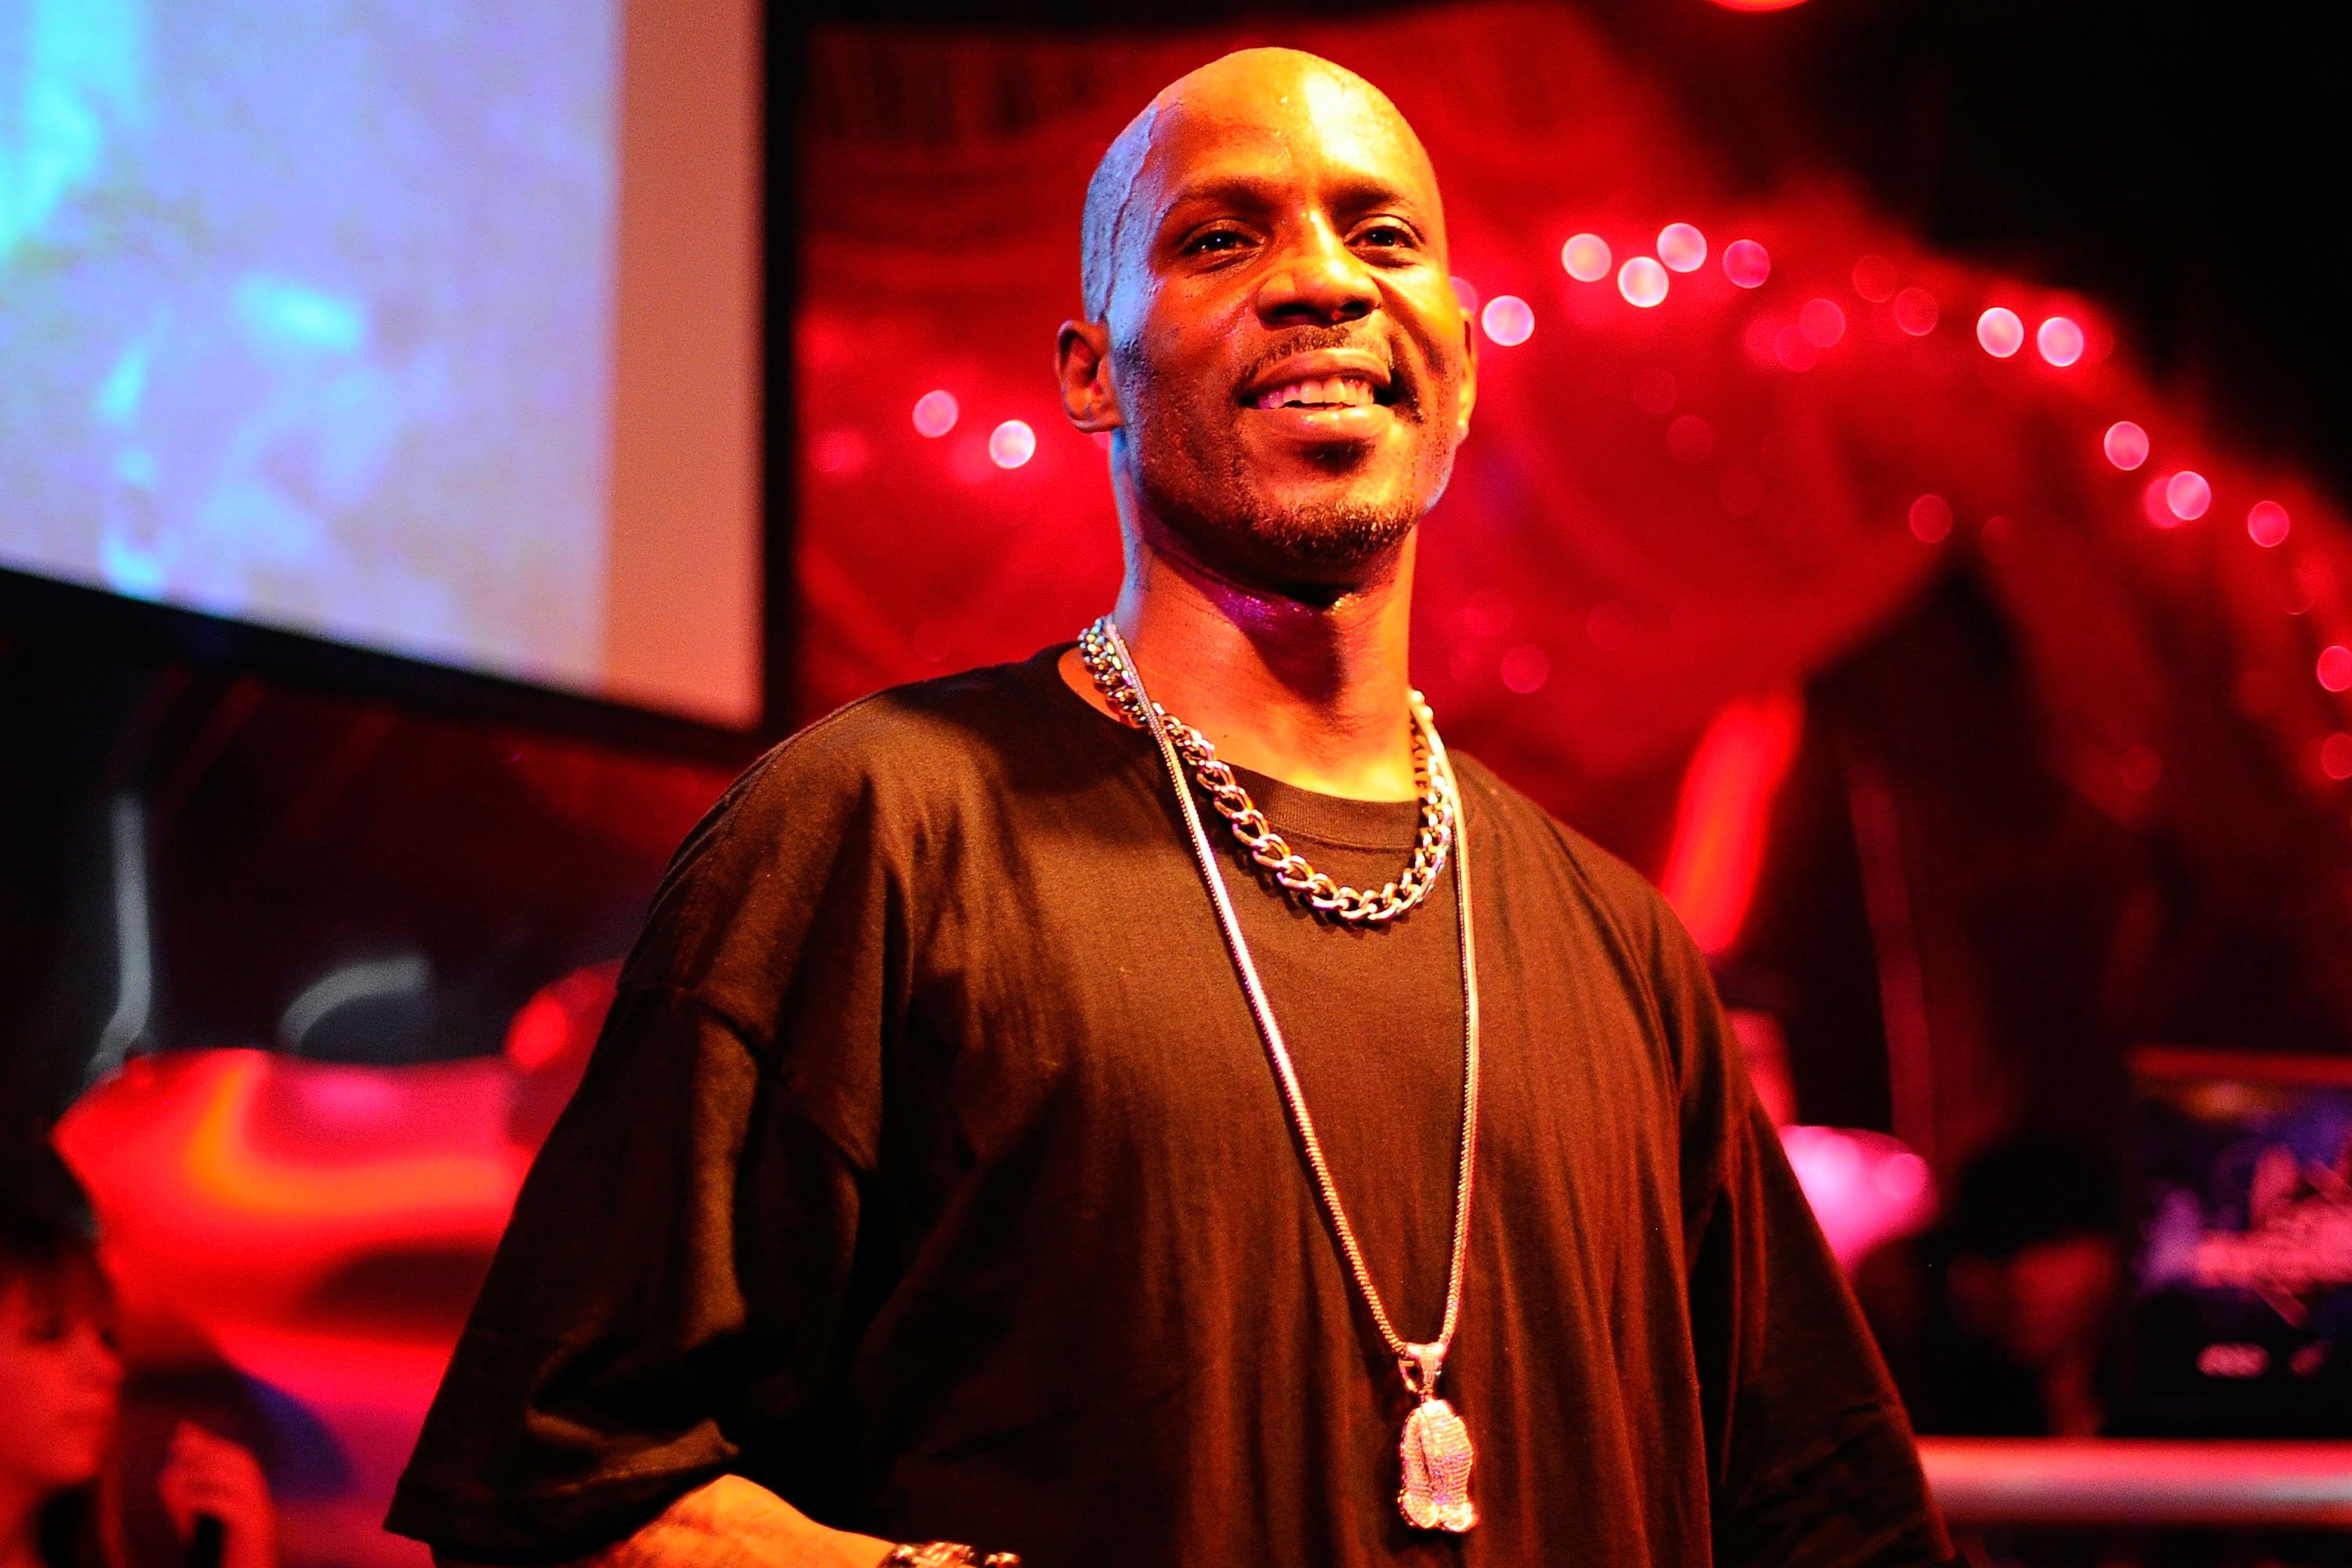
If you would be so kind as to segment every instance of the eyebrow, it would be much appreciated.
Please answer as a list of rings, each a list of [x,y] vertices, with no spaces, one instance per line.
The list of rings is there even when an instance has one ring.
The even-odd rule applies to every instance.
[[[1157,223],[1161,228],[1188,207],[1206,206],[1247,212],[1261,210],[1275,204],[1269,197],[1270,180],[1236,172],[1211,174],[1181,184],[1160,211]],[[1324,195],[1332,210],[1342,213],[1359,213],[1384,207],[1397,208],[1421,221],[1426,221],[1429,204],[1391,182],[1369,174],[1341,174],[1327,184]]]

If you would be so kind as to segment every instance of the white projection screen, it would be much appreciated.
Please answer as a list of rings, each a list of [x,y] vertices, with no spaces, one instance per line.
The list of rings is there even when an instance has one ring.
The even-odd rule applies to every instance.
[[[0,567],[738,729],[761,720],[760,361],[761,49],[752,0],[0,0]]]

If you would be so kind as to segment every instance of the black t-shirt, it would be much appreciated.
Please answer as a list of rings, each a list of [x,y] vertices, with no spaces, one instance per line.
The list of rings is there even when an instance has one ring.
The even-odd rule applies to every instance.
[[[749,772],[684,845],[655,904],[584,1080],[537,1162],[395,1500],[389,1524],[462,1557],[552,1560],[604,1546],[719,1472],[746,1474],[824,1521],[897,1539],[950,1538],[1022,1552],[1032,1568],[1928,1563],[1946,1554],[1898,1404],[1743,1072],[1696,950],[1647,883],[1466,759],[1458,759],[1471,841],[1483,1024],[1481,1139],[1465,1308],[1443,1386],[1476,1443],[1476,1530],[1461,1538],[1415,1532],[1398,1515],[1398,1437],[1410,1396],[1350,1289],[1150,740],[1094,710],[1060,680],[1054,647],[1027,661],[880,693],[804,731]],[[1463,997],[1451,886],[1384,929],[1337,929],[1260,882],[1213,814],[1226,876],[1374,1278],[1406,1338],[1434,1337],[1444,1300],[1463,1079]],[[1344,801],[1243,775],[1273,822],[1314,863],[1359,886],[1395,877],[1412,840],[1413,805]]]

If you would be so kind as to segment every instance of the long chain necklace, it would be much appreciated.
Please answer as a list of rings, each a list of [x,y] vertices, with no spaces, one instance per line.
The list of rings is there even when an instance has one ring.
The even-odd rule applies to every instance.
[[[1433,852],[1441,867],[1449,847],[1454,860],[1465,997],[1465,1097],[1447,1291],[1440,1332],[1432,1342],[1409,1342],[1393,1328],[1339,1194],[1286,1045],[1248,948],[1183,772],[1190,759],[1213,803],[1223,799],[1208,771],[1214,753],[1209,743],[1152,702],[1115,623],[1106,615],[1081,635],[1081,654],[1105,699],[1130,723],[1152,735],[1171,779],[1202,876],[1280,1086],[1285,1104],[1357,1290],[1417,1405],[1407,1419],[1401,1440],[1402,1479],[1398,1506],[1415,1528],[1461,1532],[1473,1528],[1476,1515],[1467,1491],[1475,1454],[1465,1422],[1435,1391],[1459,1321],[1466,1271],[1475,1158],[1479,1079],[1479,1016],[1466,828],[1458,784],[1425,703],[1413,692],[1417,773],[1425,779],[1422,837],[1413,859],[1418,868],[1433,831],[1433,810],[1445,838]],[[1401,898],[1400,882],[1374,894],[1354,894],[1357,903]],[[1275,837],[1253,805],[1246,808],[1264,837]],[[1409,897],[1416,902],[1437,874],[1433,869]],[[1197,749],[1180,745],[1179,731],[1197,742]],[[1392,919],[1403,909],[1358,919]],[[1222,779],[1238,793],[1228,769]]]
[[[1288,894],[1314,910],[1349,923],[1381,924],[1414,908],[1441,876],[1454,838],[1456,808],[1454,795],[1439,784],[1431,763],[1437,748],[1433,715],[1418,691],[1410,692],[1412,756],[1421,816],[1410,862],[1402,876],[1376,890],[1342,887],[1295,852],[1269,823],[1203,735],[1144,699],[1140,683],[1125,678],[1108,616],[1080,634],[1080,657],[1107,701],[1133,727],[1151,731],[1146,707],[1168,731],[1179,756],[1191,764],[1201,785],[1254,860]]]

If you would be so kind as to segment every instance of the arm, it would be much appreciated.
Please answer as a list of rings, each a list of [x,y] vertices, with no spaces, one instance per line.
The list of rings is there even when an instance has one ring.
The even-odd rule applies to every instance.
[[[1715,1560],[1727,1565],[1769,1563],[1789,1568],[1878,1568],[1945,1563],[1950,1554],[1902,1408],[1875,1347],[1754,1091],[1699,953],[1663,903],[1654,905],[1651,967],[1661,1021],[1679,1077],[1685,1247],[1690,1321],[1706,1432]]]
[[[892,1548],[888,1542],[820,1527],[775,1495],[740,1477],[725,1476],[683,1496],[625,1541],[572,1564],[569,1568],[876,1568]],[[435,1568],[476,1568],[473,1564],[436,1552]]]
[[[753,1476],[810,1512],[856,1524],[857,1454],[842,1440],[837,1371],[859,1328],[846,1293],[879,1139],[879,1063],[898,990],[884,970],[894,880],[856,782],[794,773],[794,744],[744,783],[682,852],[630,961],[583,1082],[539,1153],[395,1496],[387,1526],[467,1562],[592,1560],[653,1531],[709,1547],[679,1562],[846,1562],[749,1554],[772,1522],[797,1540],[817,1528],[739,1476]]]

